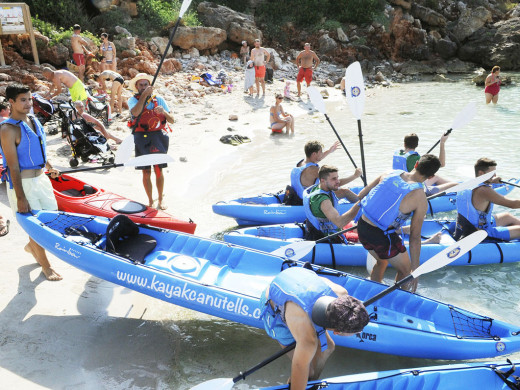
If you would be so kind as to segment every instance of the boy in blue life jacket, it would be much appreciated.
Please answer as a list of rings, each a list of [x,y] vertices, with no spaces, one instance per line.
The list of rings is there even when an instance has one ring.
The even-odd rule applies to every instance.
[[[392,169],[399,169],[410,173],[415,167],[420,158],[419,154],[415,149],[417,148],[419,140],[417,134],[413,133],[404,136],[404,149],[397,150],[394,154],[393,159]],[[424,183],[427,196],[443,191],[458,184],[459,183],[449,181],[435,174],[432,178],[426,180]],[[445,167],[446,159],[445,144],[450,134],[446,135],[443,135],[440,140],[440,149],[438,157],[441,163],[441,167]]]
[[[388,261],[397,271],[396,281],[403,279],[419,266],[419,262],[421,247],[421,229],[428,206],[423,183],[428,179],[433,177],[441,165],[440,160],[436,156],[427,154],[421,157],[412,171],[395,170],[390,173],[381,175],[360,192],[362,214],[357,225],[359,240],[363,245],[377,261],[371,273],[371,279],[381,283]],[[396,230],[411,216],[409,244],[411,259]],[[413,293],[417,285],[415,278],[411,286]]]
[[[327,360],[334,351],[335,345],[332,339],[325,330],[329,330],[338,335],[348,336],[361,332],[369,321],[369,316],[362,302],[350,296],[345,288],[317,275],[314,271],[300,267],[291,267],[284,270],[275,277],[260,299],[261,317],[264,323],[264,327],[268,335],[279,342],[283,348],[296,341],[295,350],[288,353],[292,361],[290,381],[290,390],[305,390],[308,380],[318,380]]]
[[[11,113],[9,119],[3,121],[0,127],[0,152],[3,158],[4,164],[7,168],[7,193],[12,212],[28,213],[32,210],[57,210],[57,204],[51,183],[42,170],[46,168],[53,178],[59,176],[59,171],[54,169],[47,158],[45,133],[42,126],[36,117],[29,114],[32,107],[32,97],[29,87],[15,83],[9,85],[6,89],[6,96],[11,106]],[[42,267],[42,271],[47,279],[53,281],[62,280],[61,276],[52,269],[47,257],[45,250],[29,236],[29,242],[24,249],[31,254]]]
[[[457,210],[458,214],[455,235],[457,240],[472,233],[477,230],[485,230],[491,238],[506,241],[520,237],[520,219],[507,212],[496,214],[492,213],[494,204],[515,209],[520,209],[520,199],[510,199],[496,192],[490,184],[500,182],[501,178],[496,176],[491,179],[483,183],[476,188],[457,193]],[[480,158],[476,163],[474,167],[476,177],[480,176],[496,169],[497,163],[489,158]]]
[[[306,224],[305,239],[310,240],[317,240],[341,230],[347,224],[354,219],[359,210],[359,202],[354,205],[350,210],[340,215],[337,209],[338,203],[338,199],[337,194],[343,189],[339,189],[341,181],[338,174],[338,169],[333,166],[323,165],[319,171],[319,184],[316,184],[304,190],[303,197],[303,202],[306,218]],[[332,242],[343,242],[339,236],[332,237]]]
[[[298,162],[295,168],[291,169],[291,187],[297,197],[289,204],[301,205],[303,200],[303,193],[306,188],[319,183],[318,177],[319,173],[319,162],[339,148],[340,142],[336,141],[328,150],[324,151],[322,143],[316,140],[306,142],[304,147],[305,159]],[[357,195],[348,189],[340,189],[341,192],[336,194],[339,198],[344,197],[353,202],[357,201]],[[340,179],[340,187],[360,177],[362,172],[360,168],[357,168],[352,176]]]

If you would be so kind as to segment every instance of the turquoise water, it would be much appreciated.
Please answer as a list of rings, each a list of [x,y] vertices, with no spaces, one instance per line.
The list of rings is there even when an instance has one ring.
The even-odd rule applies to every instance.
[[[520,88],[514,85],[502,89],[498,106],[485,106],[483,88],[477,88],[464,78],[455,83],[443,84],[426,82],[398,85],[391,88],[376,88],[368,90],[362,121],[368,181],[390,169],[392,152],[401,146],[404,135],[414,131],[420,136],[419,153],[425,153],[451,125],[458,113],[471,101],[477,102],[477,114],[469,124],[454,131],[447,142],[447,166],[439,172],[441,176],[454,179],[473,178],[473,164],[478,158],[486,156],[497,160],[499,176],[506,178],[519,176]],[[204,171],[194,180],[201,181],[211,176],[218,185],[200,193],[201,210],[205,213],[205,222],[199,221],[198,234],[208,235],[234,227],[234,221],[211,213],[211,204],[217,201],[283,189],[288,182],[290,170],[299,159],[303,158],[303,144],[310,139],[320,139],[327,148],[336,140],[335,135],[321,113],[310,111],[306,99],[298,105],[309,113],[297,118],[295,137],[270,136],[267,129],[255,131],[252,143],[236,151],[223,162],[217,173]],[[278,351],[278,345],[261,331],[194,313],[191,321],[175,322],[181,342],[176,354],[169,383],[175,388],[187,389],[197,383],[216,377],[233,377]],[[502,320],[520,325],[520,307],[519,300],[520,270],[517,264],[475,267],[445,268],[420,278],[418,293],[445,302]],[[327,377],[353,373],[442,364],[446,361],[416,359],[338,348],[329,361],[321,377]],[[327,113],[354,159],[361,166],[357,124],[344,100],[327,101]],[[290,372],[290,361],[284,357],[255,373],[237,388],[246,389],[285,382]],[[349,175],[354,169],[343,149],[339,149],[322,162],[339,166],[340,174]],[[366,270],[359,268],[344,268],[349,272],[366,277]],[[388,270],[385,281],[390,284],[395,274]],[[520,197],[520,191],[514,190],[510,197]],[[512,356],[520,360],[520,353]]]

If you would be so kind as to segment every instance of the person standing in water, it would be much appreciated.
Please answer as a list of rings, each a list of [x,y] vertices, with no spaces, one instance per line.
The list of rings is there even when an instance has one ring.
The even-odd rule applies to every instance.
[[[498,100],[498,96],[500,89],[501,82],[500,75],[500,66],[494,66],[490,74],[486,77],[485,84],[485,91],[486,105],[493,101],[493,104],[497,104]]]

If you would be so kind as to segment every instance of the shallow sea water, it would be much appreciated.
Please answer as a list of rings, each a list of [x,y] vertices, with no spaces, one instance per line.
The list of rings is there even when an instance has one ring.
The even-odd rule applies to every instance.
[[[502,89],[498,106],[485,106],[483,88],[474,87],[466,77],[455,83],[410,83],[387,88],[368,89],[362,122],[368,181],[390,169],[393,150],[400,148],[405,134],[415,132],[420,136],[419,153],[425,153],[451,125],[458,113],[471,101],[477,102],[477,114],[469,124],[453,132],[447,143],[447,166],[439,172],[441,176],[456,179],[473,178],[473,164],[481,156],[497,159],[499,176],[506,178],[519,176],[520,88],[514,85]],[[193,179],[192,190],[198,193],[206,219],[199,222],[198,235],[207,236],[235,227],[234,221],[211,213],[211,205],[217,201],[281,190],[288,184],[290,170],[303,155],[303,145],[307,140],[318,139],[328,148],[336,138],[324,116],[312,110],[305,97],[299,105],[309,113],[296,119],[296,136],[270,136],[267,128],[255,132],[252,143],[237,148],[210,171],[200,173]],[[162,326],[170,330],[176,340],[175,356],[160,388],[188,389],[198,383],[215,378],[231,378],[275,353],[280,347],[262,331],[182,309],[169,314],[163,312]],[[516,264],[474,267],[448,267],[421,277],[418,292],[422,295],[502,320],[520,325],[520,305],[519,301],[520,267]],[[407,358],[343,348],[338,348],[325,367],[322,378],[354,373],[445,364],[446,361]],[[357,164],[361,167],[357,125],[345,101],[327,102],[327,113]],[[247,389],[284,383],[290,372],[290,361],[284,357],[253,374],[245,381],[239,382],[235,388]],[[338,166],[342,175],[351,175],[353,168],[343,149],[339,149],[322,162]],[[366,269],[350,267],[343,270],[366,277]],[[395,274],[390,269],[386,275],[385,282],[390,284]],[[520,197],[517,189],[511,196]],[[520,81],[520,75],[514,74],[513,78]],[[520,360],[520,353],[511,356]]]

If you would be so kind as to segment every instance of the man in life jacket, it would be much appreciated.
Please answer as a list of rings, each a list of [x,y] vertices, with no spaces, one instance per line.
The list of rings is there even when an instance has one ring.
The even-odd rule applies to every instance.
[[[359,240],[363,245],[377,261],[371,273],[371,279],[381,283],[388,261],[397,271],[396,281],[403,279],[419,266],[421,243],[421,229],[428,206],[423,183],[429,178],[433,177],[441,165],[440,161],[436,156],[428,154],[422,156],[417,163],[415,169],[410,172],[395,170],[388,174],[381,175],[360,192],[361,206],[362,213],[357,225]],[[411,220],[409,237],[410,257],[397,231],[410,216]],[[415,278],[411,286],[412,291],[415,291],[417,284]]]
[[[163,98],[153,93],[154,89],[152,85],[153,77],[144,73],[139,73],[130,81],[129,86],[136,94],[128,100],[128,105],[133,119],[128,123],[134,135],[135,149],[135,156],[157,153],[168,153],[169,139],[166,129],[167,123],[173,123],[174,119],[170,112],[167,104]],[[154,170],[156,178],[156,184],[158,192],[158,202],[156,208],[162,210],[167,208],[163,200],[164,178],[162,170],[167,164],[154,165]],[[151,166],[144,167],[136,167],[136,169],[142,170],[143,178],[143,183],[149,202],[149,206],[153,207],[153,188],[151,178]]]
[[[485,230],[491,238],[506,241],[520,237],[520,219],[507,212],[496,214],[492,214],[494,204],[515,209],[520,209],[520,199],[510,199],[498,193],[493,189],[492,184],[500,182],[501,178],[496,176],[491,179],[483,183],[476,188],[471,190],[462,191],[457,194],[457,210],[458,214],[455,235],[455,239],[459,239],[472,233],[477,230]],[[497,163],[489,158],[480,158],[476,163],[474,167],[476,177],[480,176],[496,169]]]
[[[46,168],[50,174],[54,178],[60,175],[59,171],[53,168],[47,157],[45,131],[37,118],[29,114],[32,107],[32,97],[29,87],[15,83],[8,86],[5,93],[11,107],[10,118],[3,121],[0,127],[0,152],[3,158],[4,164],[7,168],[7,193],[12,212],[27,213],[33,210],[57,210],[57,204],[51,183],[42,170]],[[49,262],[44,249],[29,236],[29,242],[24,249],[33,256],[40,265],[45,276],[48,280],[57,281],[63,278],[54,271]]]
[[[314,271],[301,267],[290,267],[277,275],[263,294],[260,301],[261,315],[265,330],[270,337],[276,340],[284,347],[296,342],[295,352],[289,352],[289,356],[292,360],[290,383],[291,390],[305,390],[308,380],[318,379],[329,356],[333,353],[335,345],[332,339],[325,330],[329,330],[338,335],[348,336],[361,332],[369,321],[369,316],[362,302],[350,296],[345,288],[317,275]]]
[[[338,198],[335,193],[339,190],[340,181],[337,168],[332,166],[324,165],[319,169],[319,183],[306,189],[303,194],[303,202],[306,218],[306,226],[305,239],[310,240],[317,240],[334,233],[340,230],[352,220],[353,220],[359,210],[359,202],[354,205],[350,210],[340,215],[337,209],[338,202]],[[339,236],[335,236],[331,238],[332,242],[343,242]]]
[[[406,172],[411,172],[415,167],[420,158],[419,154],[415,149],[417,148],[419,140],[417,134],[413,133],[404,136],[404,149],[397,150],[394,154],[393,159],[392,169],[402,170]],[[458,184],[458,183],[449,181],[437,175],[434,176],[434,177],[425,181],[424,183],[427,196],[443,191]],[[450,134],[446,135],[443,135],[440,140],[440,151],[438,157],[441,163],[441,167],[445,167],[446,159],[445,144]]]
[[[290,177],[291,179],[291,185],[289,189],[294,199],[289,203],[284,200],[284,204],[299,205],[303,205],[303,193],[306,188],[319,183],[318,177],[319,167],[318,163],[331,153],[336,151],[340,144],[337,140],[327,151],[323,151],[323,144],[315,140],[309,141],[304,145],[304,150],[306,158],[298,162],[295,168],[292,169]],[[352,181],[361,176],[362,171],[359,168],[355,170],[354,174],[346,178],[340,179],[340,187]],[[341,189],[342,193],[340,197],[345,197],[352,202],[357,201],[357,195],[348,189]]]

